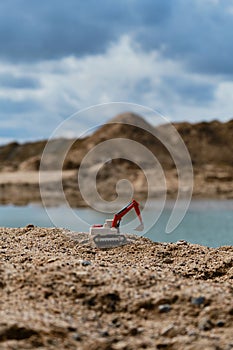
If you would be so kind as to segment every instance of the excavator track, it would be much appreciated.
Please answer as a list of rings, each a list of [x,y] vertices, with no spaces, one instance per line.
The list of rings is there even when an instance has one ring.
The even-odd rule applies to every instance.
[[[95,244],[98,248],[111,248],[121,246],[127,243],[127,240],[125,236],[121,234],[117,235],[118,234],[108,234],[104,235],[97,235],[93,237],[93,240]]]

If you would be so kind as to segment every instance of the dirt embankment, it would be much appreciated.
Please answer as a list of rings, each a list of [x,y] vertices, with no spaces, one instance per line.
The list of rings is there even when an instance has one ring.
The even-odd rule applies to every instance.
[[[5,204],[26,205],[33,202],[41,202],[40,186],[38,181],[39,177],[39,172],[18,171],[8,173],[4,172],[0,174],[0,203]],[[122,179],[128,179],[133,186],[135,198],[140,201],[147,199],[148,191],[148,185],[145,176],[140,169],[131,168],[131,166],[125,163],[116,165],[107,165],[102,168],[97,177],[97,189],[100,195],[106,200],[113,200],[117,197],[116,188],[117,182]],[[229,167],[224,167],[217,168],[210,165],[202,167],[194,173],[194,179],[193,198],[202,198],[233,199],[233,182],[232,178],[233,170]],[[59,187],[60,173],[53,171],[47,171],[43,177],[43,195],[46,200],[46,205],[56,206],[62,204],[64,200],[62,193],[58,191]],[[73,170],[63,171],[62,177],[63,189],[66,198],[72,207],[87,206],[81,195],[77,180],[77,171]],[[178,185],[177,174],[175,168],[165,171],[167,191],[167,198],[176,198]],[[164,193],[163,179],[158,176],[154,184],[153,191],[154,198],[159,199]],[[183,182],[184,193],[190,184],[187,181],[187,185]],[[87,180],[86,185],[91,186]],[[120,193],[123,199],[124,193]]]
[[[0,325],[0,348],[5,350],[46,349],[122,350],[147,349],[184,349],[189,350],[210,349],[233,350],[233,247],[225,247],[212,249],[183,242],[158,244],[144,238],[135,239],[135,243],[105,251],[98,250],[89,243],[81,244],[82,235],[58,229],[46,229],[29,226],[21,229],[0,229],[1,254],[0,279],[1,320]]]
[[[171,155],[161,141],[153,133],[164,137],[169,142],[175,142],[175,136],[167,124],[155,128],[149,124],[142,118],[131,113],[125,113],[118,116],[86,138],[75,140],[58,139],[51,142],[47,157],[44,163],[47,174],[46,178],[47,184],[47,192],[46,196],[50,198],[51,205],[60,204],[56,188],[56,173],[60,165],[63,169],[63,187],[67,199],[72,207],[85,205],[80,192],[77,181],[77,173],[84,157],[91,149],[107,140],[122,138],[136,142],[145,147],[156,156],[165,174],[167,187],[167,196],[173,199],[176,195],[178,187],[177,170]],[[203,198],[233,198],[233,145],[232,140],[233,120],[226,123],[215,122],[194,124],[186,123],[178,123],[174,125],[181,136],[190,153],[194,174],[194,197]],[[40,202],[40,194],[38,182],[38,173],[42,153],[47,141],[41,141],[22,145],[15,143],[0,147],[0,203],[26,204],[30,202]],[[129,180],[134,188],[134,195],[139,200],[146,199],[148,194],[147,179],[138,166],[127,160],[124,156],[124,148],[119,142],[119,148],[111,149],[112,161],[101,165],[97,177],[97,188],[100,194],[106,200],[113,200],[116,196],[116,184],[118,180],[125,179]],[[155,198],[159,198],[164,193],[163,180],[159,172],[154,178],[152,191]],[[87,172],[90,176],[102,161],[103,154],[99,153],[90,158]],[[66,149],[69,149],[62,165],[58,163]],[[128,154],[135,155],[135,149],[131,145],[132,149],[127,150]],[[183,183],[181,190],[186,191],[190,184]],[[155,171],[148,162],[145,167],[150,171]],[[182,165],[182,153],[178,153],[179,160]],[[90,182],[86,181],[88,187]],[[126,123],[133,123],[133,126]]]

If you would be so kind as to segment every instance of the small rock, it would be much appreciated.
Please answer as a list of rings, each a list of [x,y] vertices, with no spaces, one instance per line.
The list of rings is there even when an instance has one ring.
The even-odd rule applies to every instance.
[[[29,230],[34,228],[36,227],[32,224],[28,224],[25,228]]]
[[[177,332],[176,332],[173,324],[172,324],[167,327],[163,329],[162,329],[160,334],[163,336],[166,336],[171,337],[175,336]]]
[[[122,341],[119,341],[115,344],[112,345],[112,349],[117,350],[123,350],[127,348],[128,344],[126,341],[120,340]]]
[[[201,319],[198,326],[200,330],[207,331],[212,329],[213,328],[213,324],[212,324],[211,320],[204,318],[202,319]]]
[[[76,287],[75,286],[71,286],[69,289],[69,290],[71,293],[75,293],[76,291]]]
[[[178,245],[187,245],[188,243],[188,242],[184,240],[180,240],[175,243]]]
[[[51,258],[47,260],[47,263],[51,263],[56,261],[58,259],[56,258]]]
[[[77,341],[80,341],[81,339],[81,335],[78,333],[76,333],[73,335],[73,339]]]
[[[114,318],[113,320],[112,318],[112,324],[116,325],[116,324],[120,323],[119,322],[118,318]]]
[[[171,306],[168,304],[161,304],[163,305],[159,305],[158,308],[159,312],[162,313],[166,313],[170,311],[171,310]]]
[[[84,266],[88,266],[91,265],[91,262],[87,260],[79,260],[80,265]]]
[[[216,326],[219,327],[223,327],[225,324],[226,323],[222,320],[218,320],[220,321],[217,321]]]
[[[172,264],[174,260],[170,258],[166,258],[162,261],[167,264]]]
[[[193,298],[192,297],[191,302],[194,306],[195,305],[199,306],[205,303],[205,299],[206,300],[204,296],[201,296]]]
[[[100,336],[104,337],[108,337],[109,336],[109,332],[106,330],[101,331],[99,332]]]
[[[198,334],[195,329],[192,329],[187,332],[188,336],[192,337],[196,337]]]
[[[134,328],[130,329],[130,335],[135,336],[138,334],[138,328],[136,327],[132,327]]]

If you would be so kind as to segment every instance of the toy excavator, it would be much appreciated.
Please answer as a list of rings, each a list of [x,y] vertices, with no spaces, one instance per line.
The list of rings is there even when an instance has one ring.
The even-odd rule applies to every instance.
[[[103,225],[94,224],[90,228],[90,234],[94,242],[98,248],[109,248],[114,247],[125,244],[127,241],[126,237],[122,234],[120,234],[119,228],[121,220],[130,210],[134,208],[138,217],[140,222],[139,226],[134,229],[137,231],[141,231],[144,229],[144,225],[142,219],[139,207],[139,203],[135,200],[133,200],[130,203],[115,214],[113,219],[107,219]]]

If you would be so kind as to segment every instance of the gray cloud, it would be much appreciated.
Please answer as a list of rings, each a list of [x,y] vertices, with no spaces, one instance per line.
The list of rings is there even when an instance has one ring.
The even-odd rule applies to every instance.
[[[128,34],[146,50],[150,51],[156,49],[161,51],[165,57],[181,60],[186,63],[187,67],[192,70],[214,74],[228,74],[233,72],[233,43],[232,39],[233,21],[232,13],[228,10],[229,2],[225,0],[216,1],[182,0],[167,1],[157,0],[133,0],[112,2],[103,0],[88,0],[84,2],[73,0],[66,2],[59,0],[51,0],[47,2],[33,2],[29,0],[11,0],[0,2],[0,58],[15,61],[29,61],[55,59],[71,55],[79,57],[89,54],[95,54],[105,51],[109,44],[119,39],[121,35]]]
[[[5,59],[9,59],[13,61],[24,61],[48,59],[54,59],[66,56],[73,55],[79,56],[103,52],[111,42],[117,40],[122,35],[128,33],[133,33],[140,28],[144,28],[148,29],[156,27],[164,22],[170,13],[171,2],[146,0],[142,2],[140,0],[128,1],[120,0],[116,2],[108,2],[104,0],[88,0],[84,2],[73,0],[66,2],[59,0],[51,0],[48,2],[33,2],[29,0],[9,0],[0,4],[0,43],[2,48],[0,52],[0,56]]]
[[[233,14],[227,8],[229,2],[222,0],[218,2],[191,0],[176,0],[170,3],[170,11],[162,23],[162,25],[157,25],[155,20],[153,25],[140,27],[136,33],[136,38],[141,44],[143,48],[149,51],[153,48],[160,50],[164,56],[184,62],[189,70],[210,74],[233,74],[233,59],[232,61],[233,49],[232,33],[233,29]]]
[[[0,98],[0,114],[3,118],[8,116],[9,115],[15,114],[19,115],[23,113],[27,113],[36,111],[40,108],[41,110],[41,106],[38,103],[38,102],[34,100],[30,100],[29,98],[22,101],[15,101],[8,98]]]
[[[106,8],[103,0],[97,3],[92,0],[83,2],[72,0],[66,2],[59,0],[52,0],[48,2],[34,2],[27,0],[20,0],[16,1],[10,0],[7,2],[1,2],[0,7],[0,39],[1,49],[0,54],[2,58],[14,61],[27,61],[34,60],[53,59],[71,55],[75,55],[80,56],[100,52],[104,50],[110,41],[116,39],[118,30],[116,25],[116,21],[121,15],[120,3],[116,6],[109,6]],[[106,14],[108,21],[104,20]],[[113,7],[116,13],[114,13]]]
[[[0,84],[1,88],[5,88],[22,89],[36,89],[40,87],[40,84],[38,80],[28,76],[15,76],[11,74],[0,74]]]
[[[161,91],[172,90],[174,95],[178,96],[185,104],[206,105],[213,101],[215,96],[214,96],[216,88],[216,85],[206,82],[198,82],[194,80],[189,79],[177,76],[175,77],[164,77],[162,82]]]
[[[204,117],[227,118],[232,114],[232,85],[230,79],[233,72],[233,42],[231,38],[233,27],[233,12],[228,9],[229,4],[228,0],[174,0],[170,1],[158,0],[120,0],[116,2],[103,0],[70,1],[52,0],[45,2],[38,2],[27,0],[10,0],[0,2],[0,121],[1,136],[18,138],[45,137],[66,117],[77,110],[94,104],[117,100],[129,101],[143,104],[170,114],[174,120],[200,120]]]

